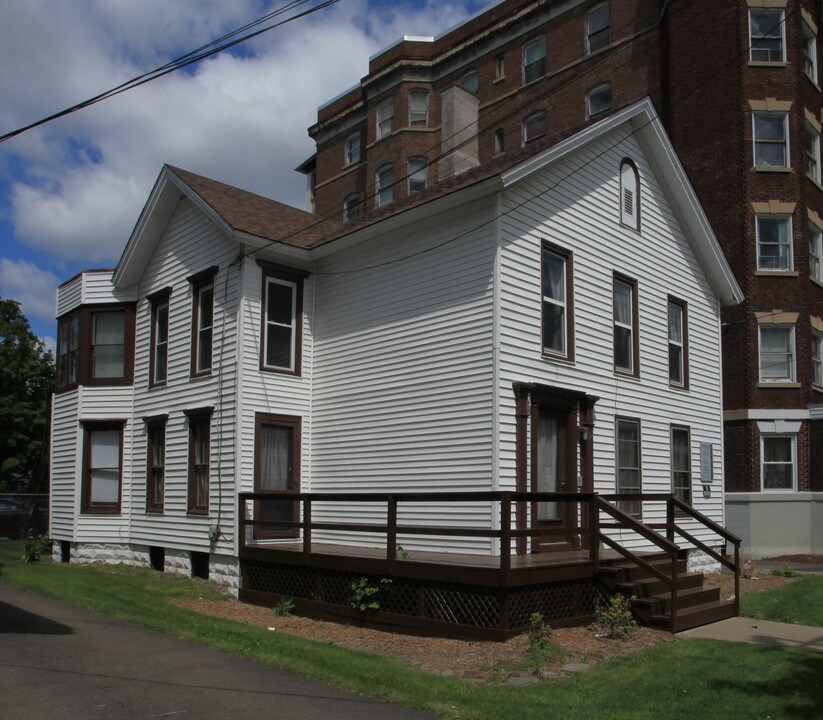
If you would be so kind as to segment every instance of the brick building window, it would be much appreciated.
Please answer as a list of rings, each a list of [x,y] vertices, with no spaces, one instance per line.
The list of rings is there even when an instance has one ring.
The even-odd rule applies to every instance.
[[[611,82],[603,82],[588,91],[586,98],[587,110],[587,117],[591,118],[603,113],[608,112],[612,107],[612,87]]]
[[[757,215],[756,220],[757,266],[758,271],[775,271],[780,272],[791,271],[793,266],[792,247],[791,240],[792,236],[791,221],[790,216]]]
[[[348,165],[356,163],[360,161],[361,153],[361,138],[360,133],[353,133],[347,137],[345,142],[344,159],[344,164]]]
[[[589,10],[586,17],[587,48],[589,54],[610,46],[610,10],[609,3],[605,2]]]
[[[817,129],[809,123],[806,123],[805,130],[806,160],[806,172],[809,177],[819,184],[821,182],[820,161],[820,135]]]
[[[471,70],[459,78],[458,82],[458,86],[470,93],[477,94],[479,90],[479,78],[477,70]]]
[[[358,194],[351,194],[344,200],[343,217],[343,222],[349,222],[358,218],[360,213],[360,198]]]
[[[811,341],[811,351],[813,370],[813,384],[819,388],[823,388],[823,333],[813,329]]]
[[[784,18],[784,9],[753,9],[750,12],[750,60],[754,62],[766,62],[770,63],[785,62]]]
[[[427,186],[428,172],[428,164],[426,158],[422,157],[414,157],[409,159],[408,164],[408,191],[410,195],[425,190]]]
[[[378,140],[387,137],[392,134],[393,130],[394,102],[394,98],[388,98],[380,103],[377,108],[376,115],[376,135]]]
[[[772,112],[774,113],[754,113],[753,118],[754,160],[755,167],[789,167],[788,113]]]
[[[499,128],[495,130],[494,137],[494,154],[497,155],[502,154],[505,150],[505,133],[503,128]]]
[[[804,70],[806,74],[813,82],[817,83],[817,58],[816,35],[813,29],[804,21],[802,24],[802,47],[804,62]]]
[[[671,426],[671,455],[672,493],[685,503],[691,504],[691,468],[690,431],[688,427]]]
[[[794,326],[768,326],[760,325],[759,330],[759,374],[760,382],[773,383],[795,382],[796,373],[795,364],[795,337]]]
[[[816,225],[809,223],[809,261],[810,277],[823,284],[823,233]]]
[[[409,93],[409,127],[427,127],[429,119],[429,93],[425,90],[411,90]]]
[[[378,169],[375,176],[375,188],[376,206],[380,207],[391,203],[393,199],[393,167],[390,163]]]
[[[763,490],[794,490],[796,486],[796,434],[786,435],[761,435],[761,478]]]
[[[505,79],[505,56],[502,54],[495,56],[494,75],[494,81],[497,82]]]
[[[527,43],[524,47],[523,52],[523,83],[527,84],[546,75],[546,43],[544,37],[540,37]]]
[[[524,118],[522,125],[523,144],[525,144],[544,136],[547,131],[547,121],[545,111],[538,111]]]

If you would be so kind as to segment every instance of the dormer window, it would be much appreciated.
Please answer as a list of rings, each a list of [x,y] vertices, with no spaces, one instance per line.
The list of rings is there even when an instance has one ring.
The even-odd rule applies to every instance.
[[[376,113],[376,134],[378,140],[387,137],[392,134],[393,130],[394,100],[392,97],[383,101],[378,105]]]
[[[413,90],[409,92],[409,127],[428,127],[429,103],[429,93],[425,90]]]
[[[639,229],[639,186],[637,169],[632,161],[627,159],[621,164],[620,173],[620,220],[622,224],[635,230]]]
[[[350,165],[360,161],[361,153],[361,144],[360,133],[355,133],[349,136],[348,136],[345,142],[344,161],[344,165]]]

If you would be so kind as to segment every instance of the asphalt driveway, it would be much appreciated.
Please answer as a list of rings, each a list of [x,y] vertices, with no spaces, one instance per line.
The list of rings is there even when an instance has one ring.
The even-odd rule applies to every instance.
[[[425,720],[431,716],[374,701],[255,663],[239,659],[202,645],[172,637],[85,610],[0,582],[0,717],[6,720],[45,718],[52,720],[140,719],[157,718],[212,720],[272,719],[327,720]]]

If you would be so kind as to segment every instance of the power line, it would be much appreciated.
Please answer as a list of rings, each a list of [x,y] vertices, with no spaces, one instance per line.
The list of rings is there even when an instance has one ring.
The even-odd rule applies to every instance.
[[[135,77],[102,93],[29,124],[0,136],[0,144],[30,130],[103,101],[201,61],[205,59],[293,21],[307,16],[340,2],[340,0],[326,0],[320,4],[277,22],[244,35],[240,34],[313,0],[293,0],[285,5],[223,36],[181,56],[155,69]]]

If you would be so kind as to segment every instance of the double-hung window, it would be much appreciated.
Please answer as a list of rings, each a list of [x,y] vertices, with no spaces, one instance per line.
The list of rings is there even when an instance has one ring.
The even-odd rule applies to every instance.
[[[540,37],[531,41],[524,45],[523,54],[523,83],[527,84],[546,75],[546,44],[545,37]]]
[[[792,491],[796,486],[796,434],[776,435],[761,435],[761,481],[763,490]]]
[[[616,493],[621,494],[639,494],[642,488],[641,477],[640,421],[634,419],[616,418],[615,440],[616,444]],[[635,500],[624,500],[617,504],[624,512],[637,517],[641,516],[642,502]]]
[[[57,357],[57,388],[59,389],[73,385],[78,382],[78,356],[80,319],[78,314],[60,318],[58,324]]]
[[[759,372],[760,382],[772,383],[795,382],[796,373],[795,366],[795,337],[794,326],[768,325],[759,325]]]
[[[692,500],[691,485],[691,466],[690,431],[688,427],[682,427],[672,426],[670,435],[671,451],[672,493],[683,502],[690,504]]]
[[[423,191],[427,188],[428,171],[428,164],[425,157],[415,157],[408,160],[408,193],[412,194]]]
[[[211,434],[211,408],[187,411],[189,431],[188,474],[188,490],[187,509],[190,514],[207,514],[209,509],[210,480]]]
[[[823,233],[814,223],[809,223],[809,267],[810,277],[823,285]]]
[[[605,2],[589,10],[586,17],[587,45],[587,50],[589,54],[610,46],[610,10],[609,3]]]
[[[304,274],[264,262],[258,261],[263,269],[263,286],[262,295],[263,301],[261,355],[261,370],[299,375],[301,371],[302,311],[303,278]]]
[[[357,193],[350,195],[344,200],[343,221],[348,222],[352,221],[358,218],[360,213],[360,198]]]
[[[817,83],[817,62],[816,33],[806,22],[802,22],[802,46],[805,74],[815,83]]]
[[[166,383],[168,375],[169,335],[170,289],[166,288],[149,297],[151,308],[150,372],[149,382],[150,386],[162,385]]]
[[[523,143],[526,144],[538,138],[545,136],[547,131],[547,120],[545,111],[539,111],[529,115],[523,120],[522,125]]]
[[[789,166],[788,114],[781,112],[767,112],[753,114],[754,164],[755,168],[763,168],[774,167],[783,168]]]
[[[757,254],[757,270],[766,271],[784,272],[791,271],[793,266],[791,216],[757,215],[756,220]]]
[[[813,330],[811,340],[811,351],[813,371],[813,384],[819,388],[823,388],[823,333],[817,330]]]
[[[785,14],[783,9],[750,9],[750,61],[755,62],[774,63],[785,62],[785,39],[784,34]]]
[[[376,111],[376,135],[378,140],[385,138],[392,134],[393,130],[394,102],[394,98],[388,98],[379,104]]]
[[[84,440],[82,502],[83,513],[110,514],[119,514],[121,507],[123,426],[125,422],[94,422],[84,423]]]
[[[573,359],[573,310],[571,301],[572,295],[572,254],[545,242],[542,247],[542,345],[544,354],[569,359]]]
[[[806,169],[807,175],[813,180],[819,184],[821,181],[820,158],[820,132],[813,126],[807,122],[805,128]]]
[[[100,379],[123,378],[125,373],[125,348],[126,314],[123,309],[114,311],[96,312],[92,313],[92,332],[91,375],[93,379]]]
[[[213,352],[214,298],[215,278],[218,268],[213,266],[188,278],[192,286],[193,307],[192,311],[191,366],[191,376],[195,377],[210,374],[212,367]]]
[[[620,276],[615,276],[613,280],[613,361],[615,373],[639,376],[639,347],[637,333],[638,312],[637,301],[637,282]]]
[[[344,159],[344,165],[350,165],[359,162],[361,154],[361,139],[359,131],[348,136],[345,142]]]
[[[427,127],[429,118],[429,93],[425,90],[411,90],[409,93],[409,127]]]
[[[687,351],[687,306],[683,302],[670,298],[668,302],[668,338],[669,360],[669,384],[675,387],[683,388],[687,387],[688,370]]]
[[[394,182],[393,177],[393,167],[390,163],[380,167],[375,174],[375,194],[376,206],[379,207],[389,204],[393,201]]]
[[[145,418],[147,438],[147,471],[146,494],[146,512],[162,512],[164,507],[165,466],[166,448],[166,427],[167,415]]]
[[[587,108],[587,116],[590,118],[611,110],[612,104],[612,86],[610,82],[603,82],[588,91],[586,98]]]

